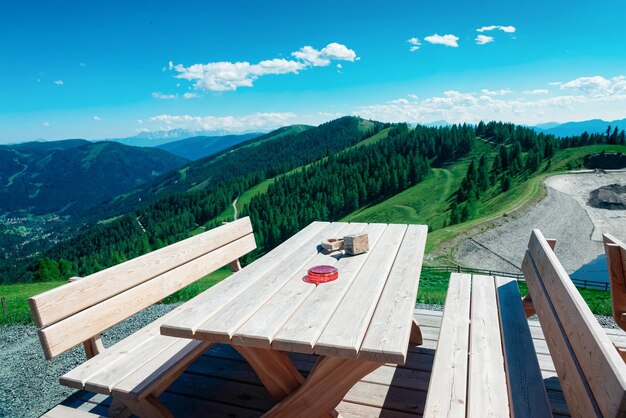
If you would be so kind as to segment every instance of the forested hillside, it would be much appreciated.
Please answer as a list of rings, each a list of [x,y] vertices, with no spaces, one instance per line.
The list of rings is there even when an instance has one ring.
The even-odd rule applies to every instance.
[[[11,268],[5,263],[4,281],[40,280],[72,274],[84,275],[190,236],[194,232],[215,226],[220,222],[217,218],[241,194],[251,189],[258,190],[241,211],[252,218],[259,248],[255,255],[265,252],[315,219],[338,220],[372,206],[381,204],[402,191],[420,187],[421,183],[447,167],[459,165],[466,167],[447,197],[434,196],[431,200],[439,205],[431,209],[438,217],[429,227],[433,230],[480,216],[493,209],[481,207],[480,202],[506,196],[510,188],[551,169],[552,160],[559,160],[560,149],[593,144],[624,143],[624,133],[584,135],[559,140],[524,127],[497,122],[441,127],[409,127],[405,124],[387,125],[354,118],[342,118],[317,127],[265,141],[252,142],[213,158],[193,163],[177,172],[177,179],[184,184],[180,193],[171,193],[132,213],[89,230],[53,247],[40,257]],[[171,176],[152,187],[154,192],[176,182]],[[421,188],[423,194],[436,193],[440,190]],[[390,218],[387,222],[411,221]]]
[[[157,149],[138,148],[110,142],[93,143],[82,140],[68,140],[49,142],[35,142],[16,145],[0,146],[0,213],[13,213],[17,216],[27,214],[41,215],[48,214],[79,216],[112,197],[137,187],[156,178],[160,175],[185,164],[188,160]]]

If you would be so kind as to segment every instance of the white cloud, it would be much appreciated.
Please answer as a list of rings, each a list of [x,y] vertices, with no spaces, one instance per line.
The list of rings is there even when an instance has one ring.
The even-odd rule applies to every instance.
[[[101,118],[100,117],[96,115],[97,116],[95,116],[92,118],[96,121],[101,121]]]
[[[196,93],[187,92],[183,94],[183,98],[186,99],[190,99],[197,98],[200,96]]]
[[[143,124],[144,123],[142,119],[139,119],[137,120],[138,124]]]
[[[177,96],[173,94],[164,94],[160,92],[153,92],[151,96],[156,99],[165,100],[171,100],[176,99]]]
[[[541,95],[548,94],[549,92],[549,90],[545,89],[534,89],[530,90],[525,90],[524,89],[523,94],[530,95]]]
[[[516,28],[513,26],[503,26],[491,25],[489,26],[484,26],[480,28],[477,29],[478,32],[482,32],[489,31],[498,30],[502,31],[506,33],[512,33],[516,32]]]
[[[618,76],[608,79],[601,76],[589,76],[581,77],[559,85],[561,90],[575,90],[591,96],[595,98],[605,98],[620,99],[626,97],[626,76]]]
[[[483,45],[494,41],[494,39],[492,36],[488,36],[484,35],[480,34],[482,35],[479,35],[475,38],[476,44],[481,45]]]
[[[63,80],[56,80],[55,79],[54,84],[58,85],[62,85],[64,84]]]
[[[459,38],[457,36],[450,34],[443,35],[443,36],[436,34],[429,36],[425,37],[424,40],[432,44],[439,44],[444,45],[448,47],[458,47],[458,42],[457,42]]]
[[[154,129],[163,130],[169,130],[177,128],[182,128],[200,130],[209,130],[222,129],[234,132],[239,132],[254,129],[264,130],[276,128],[287,124],[297,116],[289,111],[284,113],[256,113],[248,115],[238,116],[215,116],[211,115],[203,116],[179,115],[170,115],[166,114],[150,117],[148,123],[152,125]]]
[[[418,50],[422,44],[421,43],[419,39],[415,37],[411,38],[406,41],[411,45],[409,49],[410,52],[414,52]]]
[[[527,124],[533,124],[551,121],[560,121],[585,120],[593,118],[601,118],[605,120],[621,119],[626,117],[626,76],[617,76],[612,78],[596,77],[582,77],[565,83],[560,95],[546,96],[550,92],[545,89],[528,89],[517,95],[507,89],[497,90],[484,89],[477,93],[449,90],[440,95],[420,100],[409,101],[402,98],[379,104],[373,104],[357,108],[352,114],[387,122],[398,122],[425,123],[440,120],[456,123],[464,122],[475,123],[481,120],[501,120]],[[567,91],[576,91],[571,94]]]
[[[50,127],[50,123],[46,121],[44,121],[43,123],[42,121],[42,126],[48,128],[46,127]]]
[[[221,91],[233,91],[240,87],[252,87],[255,80],[266,75],[296,74],[311,67],[319,67],[328,66],[333,61],[355,61],[359,59],[354,51],[339,43],[331,43],[319,50],[307,45],[291,54],[296,60],[277,58],[269,60],[264,60],[254,64],[247,62],[216,62],[205,64],[196,64],[186,67],[181,64],[174,65],[171,60],[168,64],[169,69],[177,72],[176,78],[189,80],[194,82],[194,87],[198,90]]]
[[[561,83],[563,82],[557,81],[555,82],[549,82],[548,85],[553,86],[558,86],[564,83]]]
[[[507,95],[512,93],[512,90],[508,89],[491,90],[487,89],[482,89],[481,92],[483,95],[492,96],[500,96]]]
[[[408,94],[408,97],[414,100],[418,100],[418,96],[415,94]]]

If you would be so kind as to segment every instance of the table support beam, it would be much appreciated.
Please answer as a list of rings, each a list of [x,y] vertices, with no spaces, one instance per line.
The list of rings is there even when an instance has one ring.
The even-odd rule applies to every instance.
[[[305,416],[319,417],[328,416],[337,416],[334,409],[341,401],[352,387],[362,378],[385,363],[322,356],[302,386],[293,392],[264,415],[265,418],[274,417]]]

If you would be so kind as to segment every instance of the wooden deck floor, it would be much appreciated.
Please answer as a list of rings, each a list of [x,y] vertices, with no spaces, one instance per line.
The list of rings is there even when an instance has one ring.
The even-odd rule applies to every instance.
[[[191,365],[189,369],[160,397],[176,417],[257,417],[272,407],[275,402],[259,381],[255,374],[243,359],[229,346],[215,345]],[[423,411],[441,320],[441,312],[422,310],[415,310],[415,316],[422,327],[424,346],[410,348],[407,364],[401,367],[384,366],[368,375],[352,388],[337,409],[345,417],[419,417]],[[549,397],[555,417],[569,416],[568,410],[539,323],[531,320],[530,326]],[[82,391],[67,399],[63,404],[107,416],[111,398]],[[292,360],[304,375],[308,374],[316,360],[316,356],[294,355]],[[619,347],[626,347],[626,332],[606,329],[607,334]]]

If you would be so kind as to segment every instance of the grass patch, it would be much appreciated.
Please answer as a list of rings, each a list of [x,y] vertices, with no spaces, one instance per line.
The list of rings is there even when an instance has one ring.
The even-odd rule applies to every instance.
[[[28,298],[51,289],[67,283],[63,281],[57,281],[55,282],[32,283],[22,284],[0,284],[0,297],[5,297],[7,310],[6,314],[0,310],[0,325],[28,324],[33,323],[28,302]]]
[[[227,267],[218,270],[191,284],[177,292],[164,299],[163,302],[167,304],[187,301],[208,289],[221,281],[231,275],[231,270]]]

